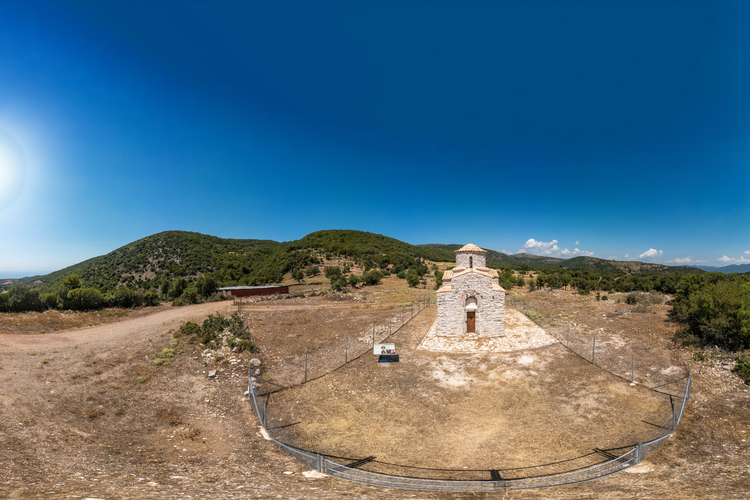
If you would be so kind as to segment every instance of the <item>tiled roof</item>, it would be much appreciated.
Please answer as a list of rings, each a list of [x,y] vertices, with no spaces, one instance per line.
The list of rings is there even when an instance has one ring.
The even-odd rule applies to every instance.
[[[463,247],[453,252],[456,253],[462,252],[483,253],[488,253],[484,250],[477,246],[473,244],[468,244]]]

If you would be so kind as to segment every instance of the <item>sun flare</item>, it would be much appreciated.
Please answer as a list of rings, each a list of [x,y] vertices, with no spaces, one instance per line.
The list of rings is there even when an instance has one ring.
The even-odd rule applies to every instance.
[[[0,132],[0,210],[3,210],[10,206],[19,196],[23,187],[26,174],[26,170],[21,149],[8,137]]]

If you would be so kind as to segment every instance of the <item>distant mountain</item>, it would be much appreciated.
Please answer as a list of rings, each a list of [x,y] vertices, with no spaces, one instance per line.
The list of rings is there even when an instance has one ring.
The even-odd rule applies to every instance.
[[[463,246],[458,244],[436,244],[414,245],[379,234],[352,230],[325,230],[312,233],[298,240],[287,242],[251,239],[229,239],[183,231],[168,231],[149,236],[131,243],[102,256],[93,258],[47,275],[3,281],[0,287],[6,289],[18,282],[53,287],[69,274],[78,274],[86,287],[93,287],[105,291],[125,285],[140,289],[159,287],[165,282],[182,278],[190,280],[210,274],[222,285],[243,284],[248,285],[280,282],[290,271],[303,269],[330,260],[345,260],[366,268],[384,268],[391,263],[405,270],[420,260],[455,262],[455,251]],[[521,253],[509,255],[493,250],[487,250],[487,265],[494,268],[509,267],[586,269],[607,272],[631,274],[646,272],[668,272],[700,273],[704,271],[695,267],[670,266],[629,261],[625,262],[613,261],[584,256],[567,259]],[[740,272],[741,266],[726,266]]]
[[[569,259],[559,265],[564,268],[582,268],[605,272],[623,272],[627,274],[656,272],[673,273],[682,273],[691,274],[700,273],[701,271],[689,266],[669,266],[661,264],[639,262],[635,261],[618,261],[601,259],[587,256],[581,256]]]
[[[727,274],[734,273],[745,273],[750,272],[750,264],[734,264],[721,267],[709,266],[692,266],[709,272],[718,272]]]

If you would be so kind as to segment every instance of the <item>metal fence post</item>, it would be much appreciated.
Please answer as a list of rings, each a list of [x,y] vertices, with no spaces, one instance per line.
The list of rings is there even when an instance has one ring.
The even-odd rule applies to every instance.
[[[670,393],[670,400],[672,411],[672,431],[674,432],[676,428],[675,408],[675,406],[672,395]]]
[[[268,403],[268,396],[264,403],[263,422],[263,428],[267,430],[268,428],[268,409],[267,411]]]

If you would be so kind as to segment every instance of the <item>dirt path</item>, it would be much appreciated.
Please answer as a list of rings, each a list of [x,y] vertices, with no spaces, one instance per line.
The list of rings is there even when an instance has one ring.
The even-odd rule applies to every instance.
[[[74,344],[81,346],[101,346],[106,349],[111,342],[121,342],[128,338],[138,342],[142,340],[142,335],[177,327],[184,321],[195,321],[202,320],[206,315],[218,312],[229,314],[235,310],[232,302],[225,301],[200,304],[177,308],[173,307],[163,308],[156,313],[132,319],[79,330],[33,335],[20,335],[8,334],[0,335],[0,353],[22,352],[29,349],[43,348],[48,350],[57,349]]]
[[[178,339],[177,354],[169,364],[154,365],[156,354],[166,347],[174,347],[172,331],[184,320],[201,321],[209,312],[235,312],[231,301],[178,308],[166,307],[115,323],[78,330],[36,335],[0,335],[0,498],[47,498],[156,499],[199,498],[235,499],[276,498],[366,499],[397,498],[494,498],[490,495],[415,492],[368,487],[333,479],[308,479],[301,474],[307,470],[260,436],[258,422],[245,395],[249,355],[239,356],[236,363],[225,360],[204,365],[201,346]],[[651,457],[642,474],[622,474],[571,487],[509,493],[508,498],[636,498],[745,498],[750,490],[750,448],[750,388],[737,382],[737,376],[709,363],[689,364],[690,352],[675,350],[660,319],[663,312],[608,321],[601,315],[614,305],[584,303],[572,296],[551,297],[536,291],[528,300],[568,313],[584,332],[617,326],[617,337],[644,350],[655,353],[648,361],[665,366],[679,361],[693,370],[694,394],[678,433]],[[259,302],[244,309],[262,342],[259,356],[291,349],[328,349],[348,334],[340,328],[358,328],[377,313],[362,303],[324,301],[316,299]],[[216,378],[208,378],[208,370],[218,369]],[[605,343],[605,332],[596,340]],[[468,364],[460,370],[474,370]],[[422,338],[415,334],[414,345]]]

